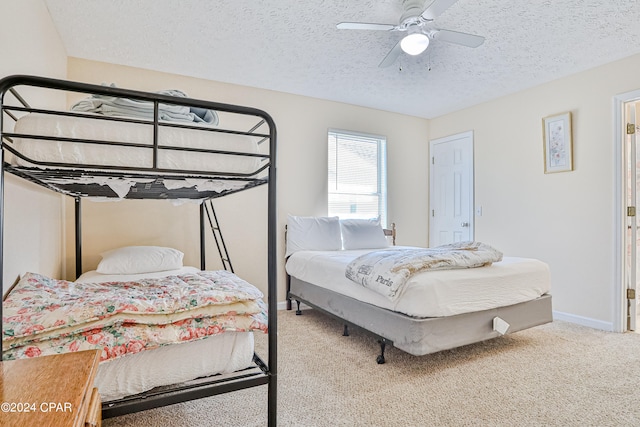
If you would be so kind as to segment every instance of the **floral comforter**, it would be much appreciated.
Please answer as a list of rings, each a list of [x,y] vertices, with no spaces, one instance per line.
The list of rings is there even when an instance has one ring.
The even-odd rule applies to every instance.
[[[230,331],[238,332],[259,330],[267,332],[266,306],[262,300],[263,294],[256,288],[228,271],[203,271],[156,279],[145,279],[133,282],[78,283],[53,279],[28,272],[11,291],[3,303],[3,359],[7,360],[91,349],[102,349],[101,360],[110,360],[124,355],[175,343],[194,340]]]

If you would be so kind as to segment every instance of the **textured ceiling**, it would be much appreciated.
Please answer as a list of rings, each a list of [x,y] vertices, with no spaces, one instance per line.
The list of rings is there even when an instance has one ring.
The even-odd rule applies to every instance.
[[[391,67],[379,69],[378,64],[401,37],[399,32],[338,30],[335,24],[345,21],[397,24],[402,12],[402,0],[178,0],[45,0],[69,56],[138,67],[337,101],[428,118],[432,118],[625,57],[640,52],[640,5],[634,0],[460,0],[435,20],[436,27],[485,36],[485,43],[476,49],[434,41],[425,53],[418,57],[403,56]]]

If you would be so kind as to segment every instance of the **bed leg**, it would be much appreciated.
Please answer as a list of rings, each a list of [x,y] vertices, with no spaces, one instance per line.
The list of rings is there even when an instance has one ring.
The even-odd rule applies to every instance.
[[[300,301],[296,300],[297,307],[296,311],[296,315],[301,315],[302,313],[302,312],[300,308]]]
[[[380,355],[377,356],[376,361],[379,364],[383,364],[385,363],[384,350],[385,352],[386,342],[384,339],[380,339],[382,340],[378,340],[378,342],[380,345],[381,352]]]
[[[346,323],[344,326],[343,332],[343,336],[349,336],[349,333],[348,326]]]
[[[287,274],[286,277],[286,308],[289,312],[292,308],[292,300],[290,295],[291,287],[291,276]]]

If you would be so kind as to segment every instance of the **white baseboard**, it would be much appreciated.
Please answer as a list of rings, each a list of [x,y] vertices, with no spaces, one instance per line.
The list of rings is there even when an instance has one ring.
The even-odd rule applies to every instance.
[[[610,322],[606,322],[594,319],[562,312],[554,311],[552,312],[554,320],[559,320],[577,324],[595,329],[603,330],[604,331],[613,332],[614,330],[613,324]]]

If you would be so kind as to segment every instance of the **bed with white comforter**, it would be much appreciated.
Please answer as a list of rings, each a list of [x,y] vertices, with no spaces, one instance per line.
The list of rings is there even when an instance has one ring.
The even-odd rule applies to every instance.
[[[390,247],[378,222],[362,220],[340,220],[336,218],[290,216],[288,222],[286,271],[288,275],[288,299],[305,303],[371,332],[383,343],[389,343],[413,355],[423,355],[496,337],[552,321],[549,267],[540,260],[518,257],[505,257],[491,246],[477,242],[460,242],[436,248]],[[379,364],[384,362],[384,357],[378,357]]]
[[[346,277],[345,272],[348,264],[358,257],[373,250],[342,250],[338,251],[303,251],[294,253],[286,262],[286,270],[288,274],[301,280],[363,302],[418,318],[440,317],[449,316],[516,304],[534,299],[550,292],[549,268],[546,264],[536,259],[513,257],[505,257],[501,261],[482,268],[426,271],[411,276],[407,282],[402,295],[393,300],[379,293],[357,284]]]

